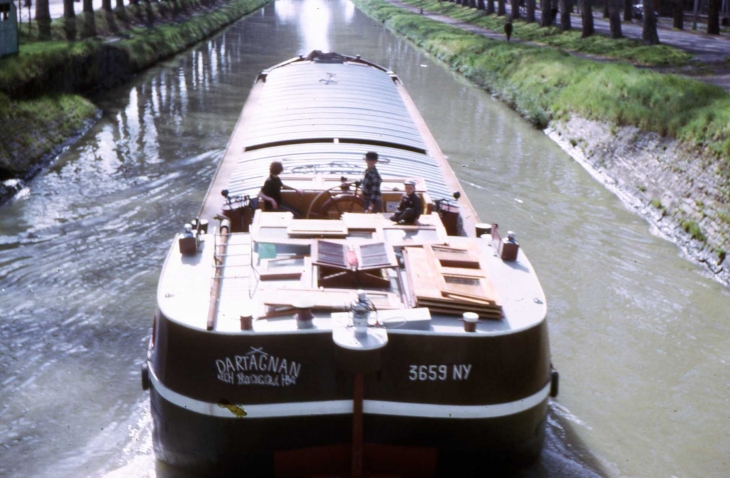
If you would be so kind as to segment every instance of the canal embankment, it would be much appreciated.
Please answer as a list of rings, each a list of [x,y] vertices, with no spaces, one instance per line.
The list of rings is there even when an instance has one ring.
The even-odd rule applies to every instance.
[[[33,41],[21,42],[20,54],[0,59],[0,179],[0,204],[13,195],[23,182],[30,178],[71,142],[93,124],[101,113],[89,98],[91,94],[120,85],[139,72],[188,48],[242,17],[259,9],[271,0],[232,0],[226,3],[195,0],[177,0],[167,10],[158,4],[143,3],[115,10],[111,17],[105,12],[94,12],[102,36],[71,42],[60,39],[67,29],[67,19],[54,20],[52,28],[53,36],[49,41]],[[80,25],[86,20],[80,15],[73,22]]]
[[[536,127],[541,129],[629,207],[648,220],[657,233],[675,242],[690,259],[705,266],[707,273],[725,284],[730,284],[730,270],[723,266],[730,243],[730,95],[721,88],[689,78],[638,67],[625,61],[599,61],[552,46],[507,42],[467,30],[461,25],[451,25],[396,6],[384,0],[353,0],[363,11],[433,55],[451,68],[511,107]],[[658,57],[653,51],[642,53],[645,58]]]

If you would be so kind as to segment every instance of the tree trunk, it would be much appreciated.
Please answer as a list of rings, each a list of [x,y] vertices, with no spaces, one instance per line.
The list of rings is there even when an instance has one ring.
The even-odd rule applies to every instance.
[[[83,20],[83,26],[81,35],[82,39],[91,38],[95,37],[97,33],[96,34],[96,30],[95,19],[94,14],[84,13]]]
[[[654,0],[642,0],[643,8],[643,22],[642,39],[645,44],[650,45],[655,45],[659,43],[656,25],[656,20],[654,14]]]
[[[51,40],[51,19],[49,5],[49,0],[36,0],[35,16],[39,31],[39,40]]]
[[[571,29],[570,4],[570,0],[559,0],[560,10],[560,27],[561,31],[567,31]]]
[[[63,0],[64,12],[63,17],[67,19],[71,19],[75,18],[74,4],[74,0]]]
[[[510,17],[512,21],[513,21],[520,18],[520,12],[519,10],[520,0],[510,0],[511,9],[511,13]]]
[[[531,23],[535,22],[536,19],[535,14],[536,4],[536,0],[526,0],[526,19],[525,19],[527,23]]]
[[[478,0],[477,5],[477,9],[480,10],[485,10],[485,0]]]
[[[673,6],[673,28],[681,30],[685,29],[684,28],[683,0],[674,0],[672,4]]]
[[[494,0],[486,0],[486,14],[489,15],[493,14],[495,13],[495,9]]]
[[[720,0],[708,0],[708,19],[707,32],[708,34],[719,35],[720,32],[719,27],[719,20]]]
[[[112,1],[110,0],[102,0],[102,10],[108,12],[112,11]]]
[[[585,38],[590,36],[594,34],[594,24],[592,12],[591,0],[580,0],[581,2],[580,9],[581,7],[582,27],[582,31],[581,38]]]
[[[498,3],[497,16],[502,16],[506,14],[505,1],[506,0],[498,0]]]
[[[632,11],[633,1],[631,0],[623,0],[624,20],[628,22],[632,20],[633,16],[633,9]]]
[[[604,3],[603,14],[603,18],[609,18],[610,16],[610,4],[611,0],[605,0]]]
[[[64,12],[64,18],[63,27],[67,41],[76,41],[76,26],[74,6],[74,0],[63,0]]]
[[[82,38],[90,38],[96,36],[96,30],[95,19],[92,0],[83,0],[83,5],[82,10],[84,14],[83,17],[83,21]]]
[[[608,0],[609,8],[609,20],[610,26],[611,38],[616,39],[623,37],[621,24],[620,11],[622,0]]]
[[[124,7],[124,0],[115,0],[115,8],[119,9],[123,9]]]
[[[546,27],[551,26],[553,22],[552,7],[552,0],[541,0],[541,26]]]

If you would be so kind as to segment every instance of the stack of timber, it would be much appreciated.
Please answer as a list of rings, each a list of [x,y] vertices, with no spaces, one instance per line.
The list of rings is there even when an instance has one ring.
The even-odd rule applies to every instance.
[[[460,315],[466,312],[476,312],[482,319],[503,319],[503,311],[490,280],[480,265],[478,257],[468,250],[446,246],[433,246],[427,245],[422,248],[404,248],[404,253],[412,307],[427,307],[433,312],[456,315]]]

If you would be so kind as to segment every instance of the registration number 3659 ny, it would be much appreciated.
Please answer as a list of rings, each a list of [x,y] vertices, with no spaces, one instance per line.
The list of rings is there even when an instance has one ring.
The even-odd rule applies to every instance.
[[[471,364],[455,364],[451,365],[409,365],[409,380],[414,381],[435,381],[458,380],[467,380],[469,376],[472,366]]]

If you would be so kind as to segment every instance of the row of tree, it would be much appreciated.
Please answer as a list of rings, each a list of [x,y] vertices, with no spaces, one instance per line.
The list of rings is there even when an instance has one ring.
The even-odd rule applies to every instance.
[[[573,5],[573,0],[541,0],[540,11],[540,26],[552,26],[557,20],[561,31],[571,30],[571,13]],[[603,17],[609,19],[611,38],[622,38],[621,17],[621,12],[623,9],[623,21],[631,21],[634,16],[634,9],[633,0],[604,0]],[[642,12],[652,12],[643,15],[643,23],[642,40],[648,44],[659,44],[655,12],[661,0],[642,0]],[[510,20],[523,18],[527,23],[536,22],[536,0],[509,0],[511,9]],[[449,0],[455,3],[474,8],[485,10],[487,14],[506,15],[506,0],[496,0],[497,5],[495,10],[495,0]],[[588,37],[595,33],[591,0],[577,0],[580,6],[582,23],[582,37]],[[720,14],[721,0],[708,0],[708,15],[707,34],[720,34]],[[683,0],[665,0],[670,2],[673,10],[673,28],[684,29],[684,9]],[[520,8],[524,2],[524,15]]]
[[[38,26],[39,40],[51,40],[51,18],[49,4],[49,0],[36,0],[35,11],[35,18]],[[82,10],[84,14],[84,20],[81,38],[89,38],[97,35],[96,30],[92,0],[82,0]],[[74,0],[63,0],[64,14],[64,27],[67,39],[72,42],[76,37],[76,30]],[[106,14],[107,22],[113,29],[115,24],[112,2],[115,2],[114,7],[123,17],[125,4],[124,0],[102,0],[102,11]],[[173,13],[176,14],[185,9],[179,5],[177,0],[167,0]],[[147,23],[153,22],[152,12],[151,8],[147,8],[148,15]],[[161,0],[142,0],[149,7],[151,2],[159,3]],[[139,5],[141,0],[129,0],[129,5]],[[216,0],[203,0],[204,6]]]

